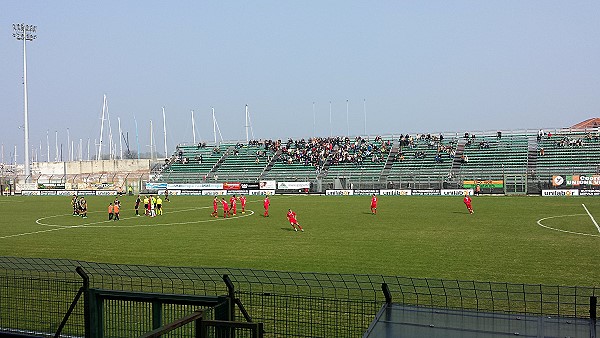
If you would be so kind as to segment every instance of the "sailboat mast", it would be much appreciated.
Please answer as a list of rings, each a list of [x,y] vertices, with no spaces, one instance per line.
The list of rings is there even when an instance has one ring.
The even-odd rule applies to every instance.
[[[162,107],[163,121],[164,142],[165,159],[166,158],[168,157],[167,138],[166,122],[165,109],[166,108]]]

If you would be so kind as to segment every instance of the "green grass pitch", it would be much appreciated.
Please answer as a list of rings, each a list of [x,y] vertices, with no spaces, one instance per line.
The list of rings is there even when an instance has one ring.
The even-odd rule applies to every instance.
[[[469,215],[460,197],[380,196],[377,216],[370,213],[370,196],[271,196],[270,218],[263,217],[262,196],[248,196],[247,213],[228,219],[209,217],[212,210],[212,196],[174,196],[165,205],[165,215],[153,218],[133,216],[134,197],[122,196],[121,222],[107,221],[107,207],[114,197],[89,196],[89,218],[71,217],[70,197],[46,196],[0,197],[0,255],[9,256],[65,258],[101,262],[153,265],[230,267],[311,272],[332,272],[362,274],[374,274],[523,283],[598,286],[598,265],[600,261],[600,231],[593,222],[600,220],[600,202],[599,198],[519,197],[473,197],[474,215]],[[294,232],[284,216],[289,208],[294,209],[305,232]]]

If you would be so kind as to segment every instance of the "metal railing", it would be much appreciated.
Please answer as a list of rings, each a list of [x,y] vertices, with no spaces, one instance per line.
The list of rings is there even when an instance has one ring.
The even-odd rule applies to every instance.
[[[62,259],[44,259],[9,257],[0,258],[0,332],[25,332],[49,335],[56,332],[81,287],[81,278],[74,270],[79,265],[88,273],[90,288],[115,291],[187,295],[192,296],[222,296],[232,292],[223,281],[223,275],[228,275],[235,287],[234,298],[244,304],[244,310],[235,306],[235,318],[243,318],[246,311],[255,323],[263,323],[266,337],[293,336],[298,337],[357,337],[363,334],[386,299],[381,291],[381,283],[386,283],[395,303],[428,308],[459,309],[489,312],[590,318],[590,297],[598,295],[600,289],[596,287],[539,285],[374,275],[292,272],[226,268],[172,267],[97,263]],[[64,325],[63,335],[84,336],[84,309],[80,301]],[[114,316],[107,319],[117,322],[121,315],[138,308],[114,303],[109,306]],[[128,331],[119,331],[112,336],[128,336]]]

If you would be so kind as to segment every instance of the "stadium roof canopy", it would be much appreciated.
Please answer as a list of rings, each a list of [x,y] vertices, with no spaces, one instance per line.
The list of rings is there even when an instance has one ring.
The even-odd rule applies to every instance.
[[[590,118],[572,126],[571,125],[571,129],[585,129],[596,128],[600,127],[600,118]]]

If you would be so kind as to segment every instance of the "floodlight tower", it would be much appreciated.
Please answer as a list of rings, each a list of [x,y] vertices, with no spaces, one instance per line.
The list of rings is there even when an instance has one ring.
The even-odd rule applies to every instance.
[[[23,40],[23,55],[24,75],[23,79],[24,83],[24,133],[25,147],[24,152],[25,156],[24,160],[25,174],[25,182],[28,183],[31,181],[30,174],[29,147],[28,122],[28,108],[27,85],[27,77],[26,54],[26,41],[32,41],[38,36],[36,34],[37,26],[21,23],[19,24],[13,24],[13,36],[18,40]]]

